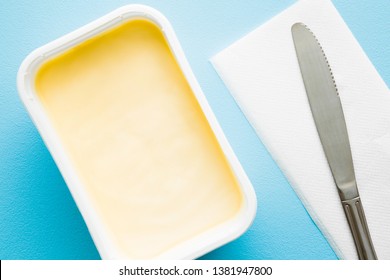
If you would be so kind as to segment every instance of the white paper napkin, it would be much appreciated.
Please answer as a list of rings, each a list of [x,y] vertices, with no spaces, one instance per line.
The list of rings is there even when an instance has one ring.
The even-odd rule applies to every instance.
[[[308,0],[297,3],[212,58],[212,63],[252,125],[284,173],[316,223],[340,258],[357,259],[356,249],[340,202],[339,197],[320,142],[311,113],[295,52],[291,34],[291,26],[297,22],[303,22],[312,30],[323,47],[333,72],[342,102],[349,134],[358,186],[373,241],[379,259],[390,259],[390,93],[387,87],[330,1],[314,1]]]

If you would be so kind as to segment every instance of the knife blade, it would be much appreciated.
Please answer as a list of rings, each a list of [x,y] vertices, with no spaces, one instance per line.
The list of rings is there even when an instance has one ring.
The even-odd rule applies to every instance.
[[[354,241],[359,259],[377,259],[357,187],[347,128],[339,95],[333,75],[327,59],[323,50],[319,42],[313,33],[307,26],[302,23],[295,23],[291,29],[295,49],[301,73],[311,110],[320,140],[332,174],[339,194],[340,198]]]

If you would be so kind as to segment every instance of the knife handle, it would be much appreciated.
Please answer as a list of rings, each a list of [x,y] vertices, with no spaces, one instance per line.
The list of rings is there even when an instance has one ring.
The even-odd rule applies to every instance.
[[[348,200],[342,201],[342,204],[350,227],[357,250],[358,255],[360,260],[376,260],[377,258],[371,238],[365,216],[360,197],[356,197],[356,198]]]

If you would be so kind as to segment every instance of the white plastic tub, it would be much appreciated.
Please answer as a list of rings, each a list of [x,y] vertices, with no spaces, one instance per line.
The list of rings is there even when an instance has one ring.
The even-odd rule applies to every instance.
[[[249,226],[253,220],[256,212],[256,198],[251,184],[227,141],[192,72],[171,26],[165,17],[155,10],[149,7],[138,5],[129,5],[120,8],[77,30],[54,41],[34,51],[25,59],[20,67],[17,80],[18,89],[22,100],[60,170],[76,202],[102,258],[107,259],[143,258],[166,259],[190,259],[198,257],[240,236]],[[47,89],[47,84],[40,85],[38,74],[49,72],[60,68],[50,68],[52,61],[64,69],[78,62],[64,59],[59,63],[61,56],[66,57],[82,48],[99,40],[114,30],[121,30],[125,24],[132,24],[132,21],[149,22],[158,28],[169,48],[172,58],[185,78],[191,92],[191,97],[184,97],[189,100],[195,96],[196,105],[186,101],[195,111],[198,105],[201,110],[201,114],[186,109],[181,111],[174,106],[168,111],[162,111],[163,118],[172,111],[183,112],[183,125],[176,117],[171,118],[172,122],[152,131],[142,129],[152,123],[152,128],[158,117],[148,118],[149,112],[153,115],[156,110],[143,111],[129,105],[129,116],[119,104],[132,104],[145,96],[149,96],[150,92],[144,92],[129,99],[119,100],[115,93],[121,89],[117,84],[117,77],[124,73],[113,74],[116,68],[103,69],[115,80],[112,85],[115,90],[111,93],[115,101],[100,99],[100,95],[94,95],[88,92],[88,75],[78,71],[82,66],[74,68],[75,77],[68,77],[69,82],[76,91],[82,93],[81,89],[77,88],[77,78],[81,86],[89,95],[90,105],[85,106],[83,96],[79,101],[75,96],[72,102],[67,98],[75,92],[67,89],[66,79],[61,79],[60,71],[54,77],[59,80],[57,89],[55,80],[45,79],[57,93],[65,88],[63,94],[50,96],[50,91],[43,93],[43,88]],[[229,195],[230,190],[225,190],[222,183],[213,191],[214,185],[210,183],[210,191],[201,184],[196,188],[187,187],[193,184],[197,185],[195,179],[205,182],[209,176],[217,183],[220,177],[206,172],[193,175],[209,163],[208,170],[215,170],[223,175],[231,171],[235,184],[237,184],[240,202],[232,202],[238,205],[234,212],[225,215],[218,207],[229,207]],[[101,146],[107,148],[107,155],[113,157],[113,161],[110,166],[104,160],[105,154],[100,154],[99,146],[90,156],[94,158],[89,161],[95,167],[101,165],[114,175],[112,181],[107,184],[107,188],[100,186],[101,180],[106,178],[104,172],[97,172],[100,168],[89,169],[87,157],[83,153],[96,143],[100,143],[100,137],[102,142],[112,141],[121,145]],[[145,150],[145,156],[152,164],[145,164],[142,168],[137,164],[127,172],[117,173],[122,169],[126,170],[127,166],[120,165],[121,162],[127,163],[129,158],[139,150],[132,144],[127,144],[127,139],[118,139],[126,134],[129,142],[144,148],[144,139],[151,141],[150,148],[139,149],[140,153],[136,159],[141,163]],[[95,119],[113,115],[118,119],[127,121],[133,125],[129,128],[125,125],[122,130],[131,129],[124,134],[117,135],[118,130],[111,135],[109,131],[114,131],[106,117],[101,123],[97,122],[101,127],[102,131],[90,129],[95,124]],[[94,81],[96,92],[105,92],[102,88],[110,89],[110,80],[102,79]],[[189,135],[180,133],[178,138],[169,138],[163,143],[167,128],[177,129],[176,131],[188,131]],[[205,134],[200,133],[198,138],[194,136],[194,131],[191,127],[191,122],[184,122],[187,119],[194,118],[202,128]],[[117,188],[116,174],[121,174],[122,181],[129,176],[129,190]],[[214,164],[213,157],[207,158],[207,154],[201,147],[207,147],[218,156],[220,151],[221,159]],[[201,224],[220,210],[222,218],[216,218],[208,226]],[[72,130],[65,130],[64,126],[69,125],[68,119],[77,118],[73,125],[76,136],[72,134]],[[156,95],[165,85],[164,78],[159,79],[156,75],[156,83],[163,83],[156,87]],[[100,102],[96,108],[102,108],[92,118],[84,116],[92,113],[96,102]],[[136,213],[117,210],[123,205],[136,209]],[[68,108],[69,118],[59,113],[63,109],[62,104]],[[105,101],[108,107],[115,103],[115,108],[105,115]],[[167,189],[159,190],[159,184],[147,184],[158,180]],[[98,56],[90,62],[98,61],[91,69],[98,68],[100,61]],[[132,185],[138,185],[137,178],[143,183],[134,190]],[[183,188],[187,188],[186,196],[180,197]],[[127,227],[122,228],[116,219],[123,222]],[[174,100],[166,106],[176,104],[180,98]],[[147,102],[143,99],[139,102],[148,108]],[[174,172],[171,177],[167,177],[167,170]],[[151,55],[146,55],[146,63],[154,63],[147,59]],[[203,125],[202,117],[205,117],[207,126]],[[154,95],[150,95],[150,102],[154,101]],[[137,138],[140,130],[145,134]],[[132,239],[127,239],[135,233],[138,234]],[[78,142],[86,148],[79,149]],[[142,117],[138,119],[131,118],[133,115]],[[114,168],[109,169],[112,164],[119,165]],[[180,142],[170,145],[171,140]],[[212,138],[206,133],[210,129]],[[133,255],[132,248],[139,253]],[[155,250],[162,243],[166,245]],[[176,88],[174,83],[167,86]],[[189,145],[187,138],[194,142]],[[84,133],[89,133],[83,141]],[[100,182],[92,181],[98,177]],[[124,87],[129,85],[123,80]],[[165,99],[161,99],[164,108]],[[94,186],[99,189],[94,193]],[[46,72],[45,67],[52,69]],[[87,122],[92,119],[93,125]],[[160,62],[154,66],[159,68]],[[178,72],[174,68],[172,74]],[[169,88],[167,95],[171,97]],[[68,135],[63,131],[71,131]],[[94,173],[87,174],[90,169]],[[86,57],[77,56],[82,60]],[[191,148],[198,149],[196,153]],[[148,200],[148,194],[153,197]],[[139,208],[133,208],[134,203]],[[154,213],[158,219],[153,219]],[[217,146],[213,146],[214,139]],[[125,154],[131,150],[132,154]],[[175,65],[170,62],[166,65]],[[227,165],[230,171],[225,170]],[[131,131],[133,127],[137,132]],[[165,147],[172,146],[170,150]],[[182,155],[184,151],[188,156]],[[126,40],[126,35],[121,40]],[[143,48],[138,48],[141,53]],[[165,75],[163,70],[160,75]],[[164,182],[165,177],[168,181]]]

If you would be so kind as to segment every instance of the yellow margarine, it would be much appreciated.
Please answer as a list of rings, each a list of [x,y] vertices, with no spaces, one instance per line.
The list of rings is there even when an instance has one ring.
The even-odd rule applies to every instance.
[[[239,210],[242,204],[242,195],[237,181],[195,97],[173,55],[160,29],[153,23],[143,19],[134,19],[90,39],[45,63],[38,71],[35,83],[36,92],[70,159],[72,164],[103,223],[114,243],[126,257],[137,259],[154,257],[178,244],[191,238],[233,217]]]

